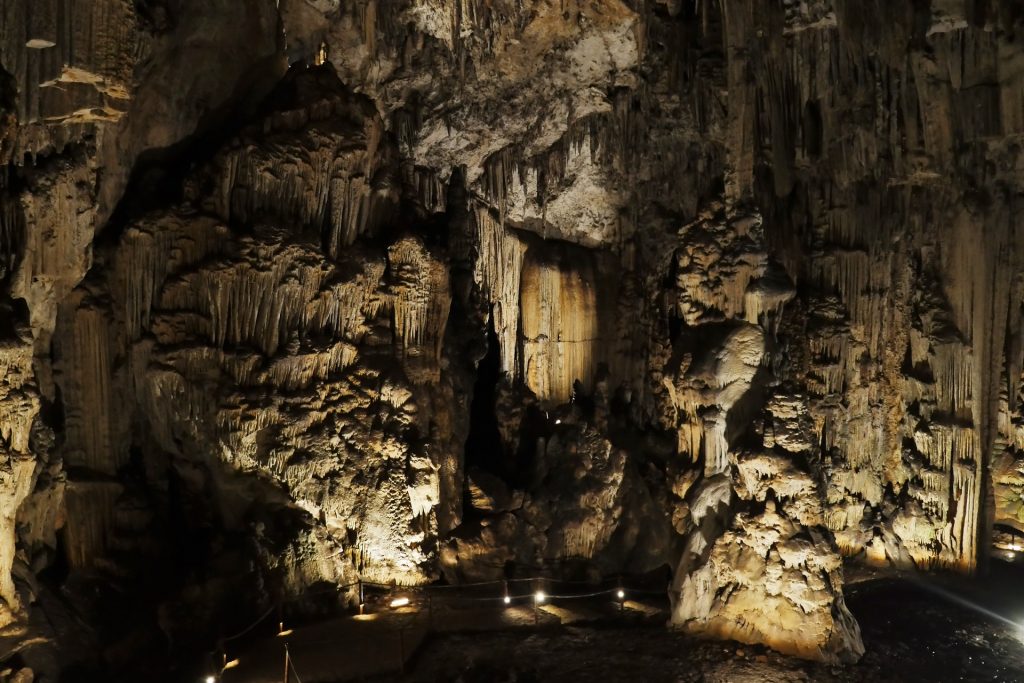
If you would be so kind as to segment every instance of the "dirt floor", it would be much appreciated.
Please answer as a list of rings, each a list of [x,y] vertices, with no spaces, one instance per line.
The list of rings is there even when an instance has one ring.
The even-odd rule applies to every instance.
[[[404,676],[376,679],[423,682],[444,681],[471,683],[554,681],[667,681],[739,683],[817,681],[910,682],[981,681],[1024,682],[1024,632],[1016,623],[1024,623],[1024,564],[995,561],[988,578],[974,582],[952,577],[907,578],[865,581],[847,588],[847,601],[861,626],[867,652],[857,665],[838,667],[810,664],[761,648],[729,643],[702,642],[672,633],[655,620],[608,620],[582,626],[549,625],[538,628],[428,636],[410,663]]]

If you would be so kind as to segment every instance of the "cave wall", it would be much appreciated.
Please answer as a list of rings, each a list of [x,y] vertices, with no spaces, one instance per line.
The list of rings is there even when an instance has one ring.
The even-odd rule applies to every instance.
[[[26,636],[28,610],[55,586],[36,578],[65,563],[71,576],[131,577],[162,556],[138,551],[179,524],[212,535],[199,574],[151,599],[178,606],[190,585],[213,586],[231,562],[254,567],[261,604],[325,583],[488,579],[510,572],[598,576],[672,568],[673,623],[681,629],[753,642],[818,659],[849,659],[862,652],[858,628],[842,602],[842,560],[882,567],[978,571],[994,524],[1024,529],[1021,307],[1024,237],[1017,226],[1024,126],[1024,15],[1012,2],[943,0],[924,2],[567,1],[283,0],[276,2],[0,0],[0,305],[3,309],[0,394],[0,593],[3,624]],[[478,362],[496,353],[494,458],[465,451]]]
[[[805,290],[808,388],[827,459],[827,521],[845,555],[865,554],[868,562],[943,566],[971,572],[985,552],[986,526],[991,523],[992,457],[999,446],[1000,394],[1016,391],[1016,379],[1001,387],[1021,363],[1015,343],[1022,239],[1013,217],[1020,186],[1015,161],[1021,109],[1014,12],[1005,6],[934,2],[929,9],[878,4],[877,13],[854,3],[835,3],[831,13],[815,20],[835,27],[829,30],[771,31],[771,16],[734,12],[736,48],[764,58],[736,63],[750,78],[744,95],[762,104],[751,131],[760,139],[766,160],[759,202],[776,220],[766,221],[780,260]],[[736,176],[740,193],[751,177]]]

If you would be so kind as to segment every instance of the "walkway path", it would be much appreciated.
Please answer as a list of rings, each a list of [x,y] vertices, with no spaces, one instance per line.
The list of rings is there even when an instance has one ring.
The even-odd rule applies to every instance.
[[[641,600],[625,600],[622,604],[606,595],[593,597],[552,599],[535,606],[531,597],[520,597],[514,604],[506,605],[500,600],[465,599],[453,596],[432,597],[398,609],[386,609],[360,616],[344,617],[296,628],[285,636],[257,641],[234,656],[239,663],[221,674],[223,683],[281,683],[284,679],[286,643],[291,661],[288,683],[336,683],[401,672],[429,633],[488,631],[516,628],[533,628],[606,621],[666,620],[668,602],[655,596],[646,596]]]

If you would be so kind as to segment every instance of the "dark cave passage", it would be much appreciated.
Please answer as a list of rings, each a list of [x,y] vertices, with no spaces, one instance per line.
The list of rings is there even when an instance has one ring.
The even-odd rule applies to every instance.
[[[467,470],[475,466],[498,476],[506,476],[508,468],[496,413],[497,389],[501,377],[500,360],[500,344],[494,328],[493,315],[489,319],[487,327],[487,352],[478,364],[470,410],[470,428],[465,447],[465,461]]]

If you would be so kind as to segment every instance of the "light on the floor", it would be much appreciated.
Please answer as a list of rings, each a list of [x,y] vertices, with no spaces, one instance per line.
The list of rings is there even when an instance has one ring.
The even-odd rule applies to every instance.
[[[546,599],[546,595],[544,591],[537,591],[534,596],[537,603],[543,603]]]
[[[556,420],[554,422],[555,425],[557,425],[561,424],[561,420],[556,418]]]
[[[511,598],[509,595],[505,595],[503,599],[503,603],[507,605],[511,603]]]
[[[395,608],[402,607],[406,606],[410,604],[410,599],[407,597],[401,597],[394,599],[389,603],[391,608]]]
[[[208,675],[205,679],[205,683],[216,683],[216,677],[212,675]]]
[[[279,622],[279,630],[277,634],[278,637],[285,637],[293,633],[293,629],[284,629],[284,622]]]
[[[231,660],[224,664],[222,670],[228,670],[237,667],[241,661],[237,658],[232,660]]]
[[[619,589],[616,594],[619,600],[624,599],[625,595],[625,594],[624,590],[620,589]]]

